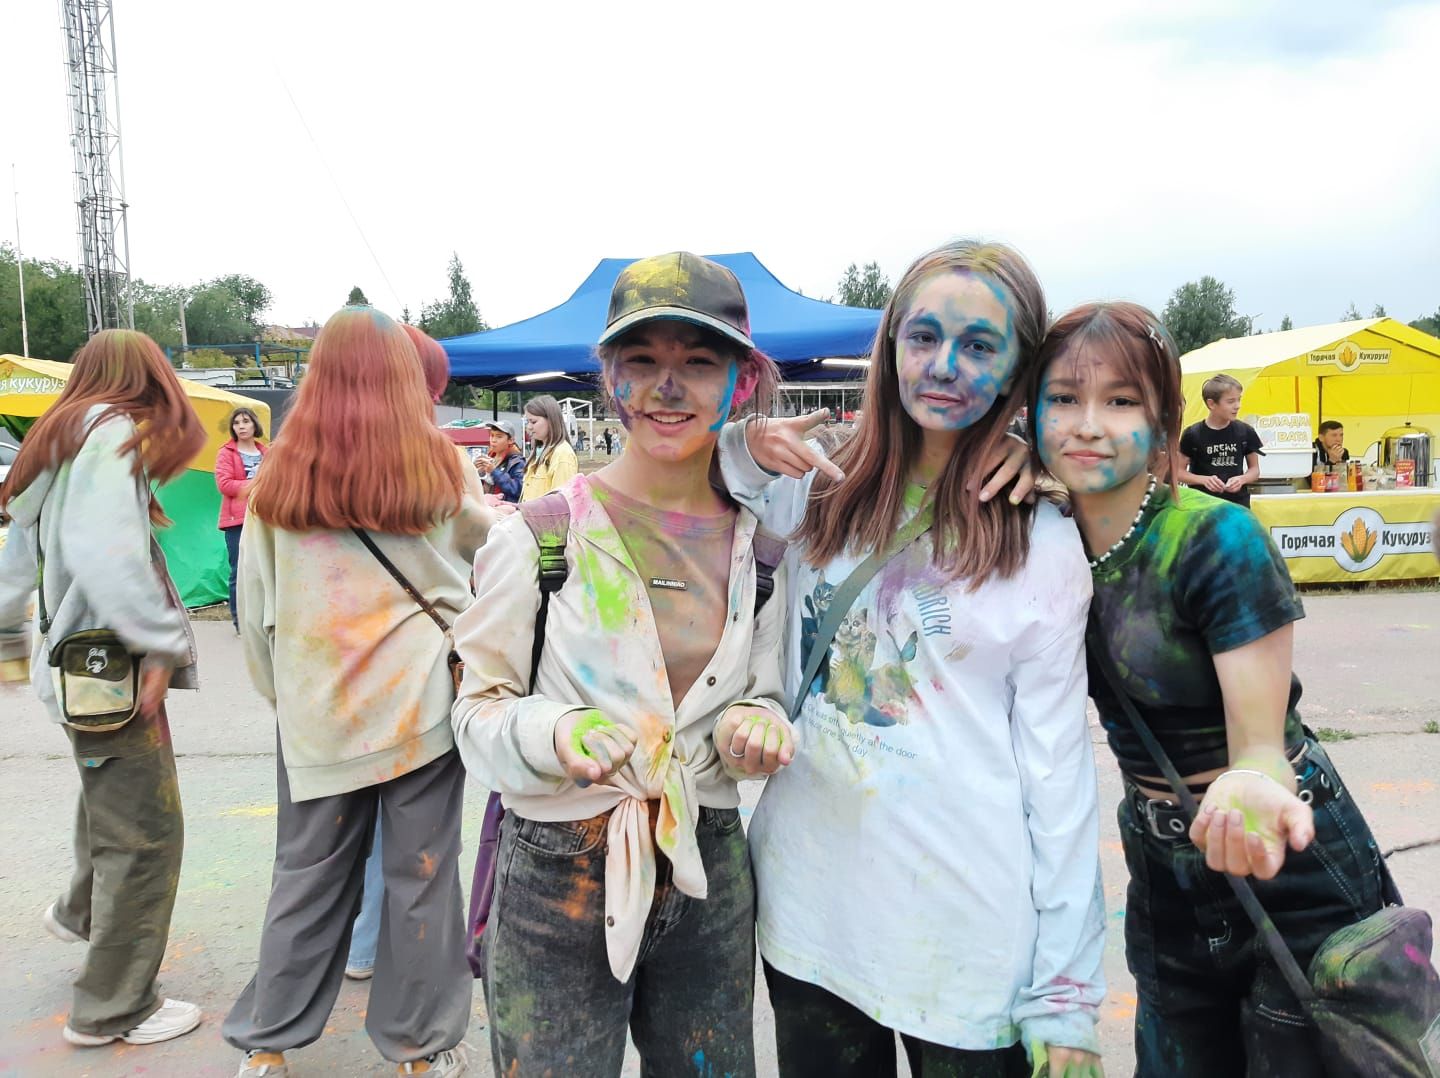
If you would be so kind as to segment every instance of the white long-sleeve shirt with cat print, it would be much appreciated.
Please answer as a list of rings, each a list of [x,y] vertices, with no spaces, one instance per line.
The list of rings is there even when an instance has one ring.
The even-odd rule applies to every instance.
[[[1084,629],[1092,585],[1077,528],[1051,505],[1035,511],[1028,562],[1010,579],[993,578],[975,590],[934,570],[928,535],[914,542],[871,579],[842,623],[813,686],[799,686],[808,647],[836,589],[864,558],[848,555],[815,567],[792,541],[784,669],[787,694],[807,693],[797,719],[799,748],[794,762],[768,782],[749,831],[759,894],[758,933],[762,955],[781,971],[834,992],[885,1025],[931,1042],[971,1050],[1044,1042],[1098,1051],[1095,1023],[1104,992],[1102,966],[1104,907],[1100,882],[1096,777],[1085,707]],[[721,465],[730,492],[780,535],[792,531],[802,517],[811,482],[776,478],[753,464],[738,425],[721,435]]]

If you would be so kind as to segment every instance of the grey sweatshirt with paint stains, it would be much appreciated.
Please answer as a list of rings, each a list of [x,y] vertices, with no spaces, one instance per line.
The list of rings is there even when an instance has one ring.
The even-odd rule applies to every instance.
[[[85,416],[90,429],[77,455],[56,469],[46,469],[6,509],[12,520],[7,543],[0,552],[0,658],[18,658],[31,648],[31,682],[56,723],[61,721],[48,658],[51,646],[81,630],[108,629],[119,635],[131,652],[173,668],[172,688],[196,688],[196,666],[188,618],[169,577],[163,554],[153,539],[148,513],[151,492],[134,473],[134,450],[122,454],[121,447],[135,435],[135,425],[124,415],[103,418],[106,405],[96,405]],[[27,622],[38,575],[37,546],[43,553],[46,609],[52,621],[48,635],[32,634]]]

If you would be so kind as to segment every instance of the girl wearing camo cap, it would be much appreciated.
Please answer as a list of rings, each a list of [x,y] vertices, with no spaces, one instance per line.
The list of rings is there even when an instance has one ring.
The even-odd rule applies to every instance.
[[[648,1074],[753,1074],[754,886],[738,809],[737,779],[779,770],[793,753],[780,693],[778,646],[784,603],[761,601],[779,558],[778,544],[759,533],[756,517],[710,486],[709,475],[719,432],[726,419],[773,394],[777,369],[751,342],[745,297],[733,273],[718,264],[683,251],[638,261],[619,274],[599,348],[604,385],[629,435],[623,456],[592,476],[577,476],[499,525],[474,560],[476,600],[455,626],[466,673],[452,717],[465,764],[480,783],[502,795],[505,809],[492,911],[485,932],[485,984],[496,1073],[619,1075],[629,1030]],[[548,598],[543,647],[535,664],[540,539],[563,542],[564,584]]]

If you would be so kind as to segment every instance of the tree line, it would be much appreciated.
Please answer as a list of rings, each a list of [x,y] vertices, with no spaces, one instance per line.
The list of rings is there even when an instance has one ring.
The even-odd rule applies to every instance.
[[[181,344],[181,308],[182,302],[186,342],[191,346],[250,343],[264,339],[265,316],[274,301],[270,288],[255,278],[237,272],[189,285],[154,285],[137,278],[131,282],[135,328],[151,336],[163,347],[178,348]],[[24,259],[25,308],[31,356],[68,360],[87,340],[87,317],[82,276],[77,268],[61,260]],[[444,297],[423,305],[415,325],[438,338],[486,330],[458,255],[451,258],[448,268],[448,290]],[[0,353],[21,354],[20,285],[16,253],[12,246],[0,243]],[[346,303],[369,303],[358,284],[350,292]],[[404,321],[412,321],[408,307],[401,316]]]
[[[1214,277],[1208,275],[1195,282],[1188,282],[1173,290],[1160,318],[1182,354],[1225,338],[1248,336],[1263,332],[1252,317],[1238,313],[1234,291]],[[852,262],[841,275],[835,294],[826,300],[847,306],[880,309],[888,302],[892,290],[890,282],[877,263],[872,261],[861,267]],[[1440,338],[1440,305],[1434,313],[1407,323],[1414,328]],[[1366,317],[1352,301],[1336,321],[1355,321]],[[1388,317],[1384,306],[1376,303],[1367,317],[1374,318]],[[1287,313],[1278,326],[1279,331],[1291,330],[1294,324]]]

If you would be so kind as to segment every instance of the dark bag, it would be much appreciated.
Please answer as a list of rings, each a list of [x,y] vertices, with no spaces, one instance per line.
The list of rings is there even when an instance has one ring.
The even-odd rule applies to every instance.
[[[1337,1078],[1365,1075],[1440,1078],[1440,977],[1432,964],[1432,922],[1426,911],[1401,905],[1401,898],[1384,860],[1380,860],[1387,905],[1371,916],[1330,934],[1312,959],[1307,978],[1247,880],[1226,873],[1226,879],[1286,981],[1318,1029],[1326,1073]],[[1197,802],[1130,698],[1097,630],[1090,632],[1091,652],[1122,709],[1191,820],[1198,812]]]
[[[426,613],[442,632],[449,647],[447,661],[454,689],[457,694],[463,677],[464,666],[455,649],[452,627],[443,618],[435,608],[408,580],[378,546],[363,528],[353,527],[352,531],[418,606]]]
[[[543,650],[550,596],[562,588],[569,574],[565,552],[569,526],[569,506],[560,490],[519,505],[519,511],[533,535],[539,549],[539,601],[531,652],[531,669],[528,690],[533,695]],[[505,813],[500,794],[492,792],[487,799],[470,894],[466,957],[475,978],[484,976],[483,943],[495,892],[500,831]],[[777,538],[757,531],[754,541],[756,568],[755,613],[757,617],[774,591],[774,574],[785,553],[786,544]]]

